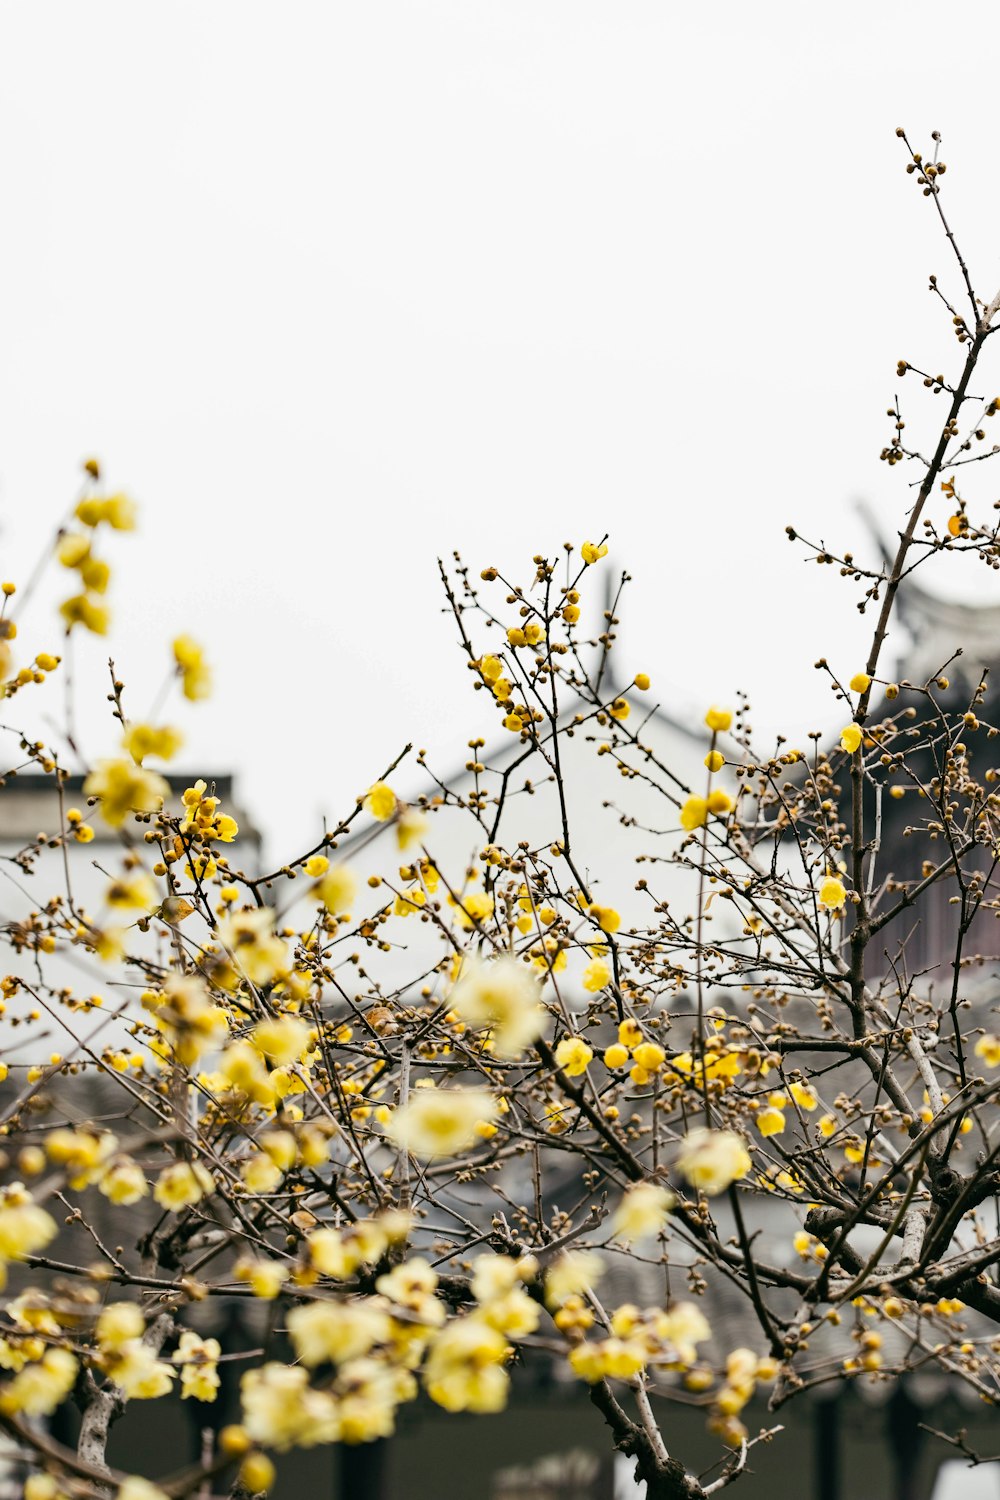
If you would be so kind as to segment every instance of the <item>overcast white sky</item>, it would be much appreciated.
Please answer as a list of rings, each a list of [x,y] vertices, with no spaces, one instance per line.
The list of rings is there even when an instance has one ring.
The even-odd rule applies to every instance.
[[[0,555],[4,576],[23,575],[76,487],[79,460],[93,452],[142,506],[142,531],[112,548],[130,567],[114,589],[114,655],[128,681],[157,678],[170,636],[185,628],[205,639],[219,684],[211,707],[171,706],[189,738],[183,765],[239,774],[244,799],[285,857],[323,811],[335,818],[409,737],[451,766],[480,719],[440,604],[434,556],[459,546],[477,570],[490,561],[527,575],[532,553],[610,530],[613,556],[635,576],[622,624],[622,668],[649,670],[664,702],[679,714],[749,688],[759,724],[797,734],[838,717],[811,663],[823,651],[849,672],[861,661],[866,633],[835,570],[804,566],[782,535],[786,521],[843,545],[859,542],[851,499],[865,493],[891,528],[906,502],[908,474],[878,463],[900,355],[943,369],[957,348],[925,292],[927,271],[952,276],[947,256],[892,130],[943,130],[949,204],[987,297],[1000,279],[995,92],[983,65],[997,31],[995,6],[894,3],[680,5],[619,0],[401,0],[397,3],[4,3],[0,7]],[[90,755],[112,748],[112,724],[91,713],[82,726]]]

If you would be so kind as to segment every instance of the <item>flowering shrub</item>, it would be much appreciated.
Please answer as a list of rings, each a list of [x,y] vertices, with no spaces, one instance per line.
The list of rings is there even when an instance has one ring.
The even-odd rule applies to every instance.
[[[433,781],[407,804],[395,765],[347,800],[340,825],[268,873],[246,867],[237,820],[203,779],[175,798],[162,770],[183,743],[173,724],[133,721],[112,671],[116,748],[89,770],[78,805],[69,805],[63,756],[34,698],[62,668],[52,639],[26,646],[17,632],[17,587],[4,583],[0,668],[10,715],[30,716],[8,769],[42,771],[59,796],[60,824],[9,857],[30,889],[47,851],[68,851],[110,827],[122,849],[95,911],[79,905],[65,860],[62,888],[33,892],[30,915],[6,925],[5,1026],[20,1028],[5,1067],[0,1262],[10,1276],[0,1340],[0,1425],[38,1456],[28,1500],[115,1494],[129,1500],[269,1489],[275,1453],[390,1436],[399,1408],[422,1393],[447,1412],[497,1413],[519,1365],[543,1358],[583,1385],[654,1496],[705,1496],[739,1477],[753,1442],[748,1409],[755,1395],[776,1408],[820,1382],[891,1379],[930,1361],[992,1401],[997,1393],[998,1036],[976,982],[982,916],[995,911],[1000,830],[985,682],[957,701],[946,674],[899,684],[885,676],[883,646],[902,580],[931,555],[964,552],[1000,567],[998,531],[958,489],[958,468],[988,454],[985,425],[1000,403],[968,394],[999,306],[979,300],[960,260],[967,312],[950,311],[964,361],[954,382],[912,370],[947,408],[926,457],[906,446],[897,405],[885,460],[919,472],[895,553],[876,569],[820,546],[811,553],[858,585],[875,624],[866,663],[819,663],[850,721],[830,748],[758,750],[743,706],[706,709],[699,784],[660,760],[649,729],[650,677],[616,673],[615,594],[596,639],[584,632],[593,579],[609,567],[604,539],[535,560],[524,585],[458,564],[443,577],[462,653],[497,719],[501,750],[481,761],[481,737],[458,785]],[[170,1475],[123,1475],[107,1465],[108,1425],[126,1402],[217,1399],[220,1360],[241,1359],[242,1420],[222,1430],[199,1464]],[[103,635],[109,624],[104,529],[132,529],[137,509],[87,462],[84,491],[54,550],[73,587],[59,607],[65,631]],[[592,809],[574,804],[566,767],[580,750],[622,783],[621,832],[645,841],[637,882],[610,890],[581,850]],[[723,1462],[711,1483],[690,1476],[651,1397],[701,1403]],[[206,1307],[239,1298],[273,1304],[265,1352],[232,1353],[202,1325]],[[953,893],[952,955],[932,981],[909,962],[908,933],[943,886]],[[114,1020],[54,966],[69,954],[96,960],[131,983]],[[886,860],[882,803],[913,802],[909,837],[921,852],[912,879]],[[614,1260],[663,1273],[654,1302],[608,1302],[601,1287]],[[712,1289],[720,1282],[743,1291],[754,1326],[752,1348],[712,1326]],[[171,644],[177,687],[194,704],[211,693],[204,648],[186,634]],[[43,1421],[73,1397],[83,1410],[77,1449],[54,1440]],[[130,1209],[141,1232],[113,1250],[95,1226],[100,1212]],[[908,167],[939,214],[942,164],[908,150]],[[547,796],[554,823],[542,842],[525,836],[521,808]],[[400,973],[401,932],[419,932],[421,964]],[[457,817],[471,862],[437,836]],[[119,1104],[87,1112],[94,1078]],[[626,798],[640,792],[655,821],[642,827]],[[66,1036],[59,1053],[31,1039],[43,1029]]]

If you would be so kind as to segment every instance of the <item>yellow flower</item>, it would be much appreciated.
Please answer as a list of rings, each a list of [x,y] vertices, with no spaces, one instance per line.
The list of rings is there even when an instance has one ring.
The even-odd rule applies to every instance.
[[[0,1408],[9,1413],[20,1412],[30,1417],[46,1416],[51,1414],[69,1394],[75,1383],[77,1372],[77,1360],[65,1349],[49,1348],[40,1361],[27,1365],[13,1380],[0,1390]]]
[[[89,1130],[58,1127],[46,1135],[45,1146],[50,1161],[65,1166],[69,1184],[76,1191],[96,1181],[102,1175],[109,1157],[114,1153],[117,1145],[117,1138],[111,1133],[98,1134]]]
[[[667,1189],[652,1182],[640,1182],[630,1187],[623,1197],[612,1219],[611,1229],[618,1238],[629,1242],[659,1233],[676,1201],[675,1196]]]
[[[250,1038],[254,1047],[276,1067],[286,1066],[299,1060],[309,1044],[309,1029],[305,1022],[295,1017],[286,1016],[260,1022],[254,1029]]]
[[[830,910],[838,910],[844,907],[847,897],[846,889],[839,877],[827,876],[820,885],[818,896],[820,904]]]
[[[841,731],[840,742],[841,748],[850,754],[855,753],[861,745],[862,739],[862,732],[859,726],[852,722]]]
[[[241,1163],[241,1179],[250,1193],[257,1194],[265,1194],[273,1191],[280,1183],[284,1175],[281,1168],[265,1153],[254,1153]]]
[[[386,1308],[370,1299],[346,1302],[318,1301],[296,1307],[287,1315],[286,1324],[297,1358],[310,1368],[328,1362],[340,1364],[366,1354],[376,1345],[388,1343],[392,1333],[392,1323]]]
[[[710,814],[724,815],[729,813],[735,805],[730,795],[723,790],[717,788],[709,793],[707,800],[707,808]]]
[[[583,1293],[599,1280],[603,1271],[603,1264],[599,1256],[592,1251],[564,1251],[545,1271],[545,1300],[550,1309],[561,1307],[569,1298]]]
[[[264,1300],[274,1300],[279,1294],[290,1273],[289,1268],[281,1262],[250,1256],[239,1258],[234,1267],[234,1275],[237,1280],[249,1285],[254,1296]]]
[[[66,623],[68,631],[78,624],[82,625],[96,635],[106,635],[110,624],[110,612],[89,593],[68,597],[60,606],[60,614]]]
[[[751,1158],[741,1137],[732,1131],[698,1128],[685,1135],[677,1160],[677,1168],[689,1183],[709,1196],[714,1196],[726,1190],[733,1182],[746,1176],[751,1166]]]
[[[974,1049],[975,1055],[983,1059],[986,1065],[991,1068],[1000,1067],[1000,1038],[994,1034],[988,1033],[978,1039]]]
[[[653,1074],[661,1067],[665,1060],[665,1052],[658,1044],[646,1041],[640,1043],[633,1048],[633,1058],[636,1064],[647,1073]]]
[[[478,1139],[477,1126],[482,1120],[493,1121],[498,1113],[498,1108],[491,1095],[484,1090],[470,1088],[441,1090],[430,1088],[415,1090],[406,1104],[395,1111],[387,1127],[387,1134],[398,1146],[414,1155],[429,1158],[452,1155],[464,1151]]]
[[[717,750],[712,750],[705,756],[704,761],[705,766],[713,773],[717,772],[722,768],[725,763],[725,759],[721,752]]]
[[[105,889],[105,903],[114,910],[134,910],[148,912],[157,904],[157,893],[155,885],[149,875],[142,871],[137,871],[130,874],[121,876],[111,882]]]
[[[118,1490],[116,1500],[169,1500],[167,1493],[141,1476],[129,1476],[123,1482]]]
[[[614,720],[623,721],[629,717],[630,711],[630,706],[628,702],[625,698],[619,697],[612,702],[608,709],[609,714]]]
[[[424,1372],[425,1386],[432,1400],[449,1411],[496,1412],[505,1407],[510,1380],[502,1367],[512,1351],[505,1337],[475,1313],[452,1321],[441,1330],[432,1346]]]
[[[119,1161],[115,1162],[101,1178],[98,1188],[111,1203],[119,1203],[126,1207],[146,1197],[149,1190],[142,1169],[126,1157],[122,1157]]]
[[[595,993],[603,989],[610,983],[612,975],[610,966],[601,959],[594,959],[584,969],[581,980],[583,988],[590,993]]]
[[[203,1339],[191,1330],[185,1330],[181,1335],[178,1348],[173,1355],[173,1363],[181,1365],[182,1399],[192,1398],[204,1402],[215,1401],[220,1384],[217,1363],[222,1351],[219,1342],[215,1338]]]
[[[591,917],[603,931],[609,934],[613,934],[619,930],[621,923],[620,914],[613,908],[596,904],[591,904],[589,910]]]
[[[412,808],[407,808],[402,811],[396,825],[396,833],[397,843],[400,850],[405,851],[422,840],[428,825],[428,821],[425,815]]]
[[[871,684],[871,679],[868,674],[862,671],[855,674],[850,680],[849,687],[851,691],[859,694],[863,694],[867,691]]]
[[[343,865],[338,865],[324,873],[313,888],[312,893],[313,897],[323,904],[330,915],[341,915],[349,912],[356,898],[357,890],[357,883],[353,872]]]
[[[89,537],[83,534],[74,532],[67,532],[59,540],[56,547],[56,558],[62,566],[70,569],[79,568],[88,555],[91,543]]]
[[[309,1371],[303,1366],[288,1366],[272,1362],[245,1372],[241,1379],[244,1426],[252,1441],[283,1451],[295,1446],[313,1446],[318,1443],[336,1441],[341,1433],[335,1400],[330,1393],[309,1388]]]
[[[556,1062],[569,1078],[576,1077],[583,1074],[593,1057],[593,1051],[582,1038],[575,1036],[562,1039],[555,1049]]]
[[[643,672],[635,673],[633,681],[636,688],[641,691],[646,691],[650,688],[651,682],[649,675]]]
[[[679,815],[681,826],[685,831],[691,832],[707,823],[709,812],[708,800],[696,795],[690,795],[681,807]]]
[[[220,942],[233,955],[239,969],[253,984],[264,985],[275,979],[288,966],[288,955],[285,943],[274,933],[275,912],[268,907],[258,907],[243,911],[228,912],[218,920],[217,935]]]
[[[136,1303],[117,1302],[108,1304],[101,1312],[95,1326],[95,1336],[102,1350],[116,1351],[132,1341],[141,1338],[146,1328],[145,1318],[140,1307]]]
[[[160,1175],[154,1187],[153,1195],[156,1202],[166,1209],[176,1211],[184,1207],[198,1203],[205,1195],[212,1192],[215,1186],[214,1180],[208,1170],[199,1162],[178,1161],[165,1169]]]
[[[794,1082],[790,1086],[789,1091],[797,1105],[806,1112],[813,1112],[818,1106],[818,1094],[812,1086]]]
[[[378,781],[371,786],[366,793],[363,800],[364,809],[376,820],[382,822],[389,820],[395,813],[397,806],[397,800],[396,795],[385,781]]]
[[[517,1057],[542,1034],[548,1014],[540,1003],[539,985],[535,977],[522,962],[505,955],[488,962],[471,955],[464,959],[460,973],[449,998],[450,1005],[467,1024],[475,1028],[491,1027],[493,1031],[493,1050],[499,1057]]]
[[[724,732],[729,730],[734,716],[731,711],[713,706],[706,712],[705,721],[708,728],[714,732]]]
[[[583,562],[588,565],[592,565],[607,555],[608,549],[606,544],[595,544],[589,541],[583,541],[580,549]]]
[[[169,787],[164,778],[123,759],[99,761],[97,768],[88,775],[83,786],[85,796],[100,798],[102,818],[112,827],[121,827],[130,813],[145,814],[159,811],[165,798],[169,795]]]
[[[152,1347],[138,1338],[126,1342],[112,1350],[108,1349],[102,1351],[101,1365],[112,1381],[131,1399],[154,1399],[170,1393],[175,1372],[169,1363],[160,1360]]]
[[[762,1136],[767,1137],[784,1132],[786,1124],[786,1118],[781,1109],[769,1106],[757,1113],[755,1120],[756,1126]]]
[[[171,760],[183,744],[183,737],[178,730],[170,726],[157,727],[144,723],[135,723],[127,728],[123,737],[123,746],[137,764],[141,764],[145,757],[154,756],[166,760]]]
[[[52,1217],[34,1201],[21,1183],[14,1183],[4,1189],[0,1204],[0,1261],[15,1261],[36,1253],[45,1248],[56,1236],[58,1228]]]
[[[603,1059],[606,1067],[611,1070],[617,1070],[628,1064],[629,1056],[628,1048],[620,1044],[612,1044],[604,1050]]]
[[[211,690],[211,670],[205,660],[202,648],[191,636],[185,634],[176,638],[173,643],[173,652],[175,663],[180,673],[183,694],[190,701],[199,701],[209,697]]]
[[[589,1384],[595,1384],[603,1378],[630,1379],[643,1369],[647,1361],[646,1351],[638,1340],[625,1340],[612,1337],[604,1340],[578,1343],[570,1352],[568,1358],[571,1367],[578,1376]]]

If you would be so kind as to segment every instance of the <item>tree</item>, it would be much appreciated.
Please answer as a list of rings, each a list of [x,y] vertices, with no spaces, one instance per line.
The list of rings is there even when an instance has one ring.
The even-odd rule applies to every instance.
[[[901,130],[912,174],[954,251],[961,296],[956,303],[930,278],[962,348],[954,380],[899,362],[945,410],[927,457],[909,445],[897,400],[883,460],[918,474],[893,555],[869,568],[845,550],[803,543],[818,563],[836,566],[874,626],[865,666],[820,663],[845,711],[839,745],[755,747],[743,708],[708,710],[701,787],[657,759],[637,708],[652,686],[640,672],[627,691],[609,690],[619,585],[595,640],[581,633],[589,586],[607,564],[604,540],[536,559],[524,588],[486,568],[477,580],[458,559],[441,573],[463,655],[511,746],[492,769],[474,740],[465,791],[444,784],[407,807],[384,772],[307,851],[264,874],[239,867],[237,825],[203,781],[172,803],[169,783],[146,762],[175,755],[181,736],[168,725],[133,721],[112,663],[110,705],[122,739],[118,753],[90,769],[77,807],[53,735],[17,728],[19,766],[43,771],[59,794],[60,829],[17,850],[18,879],[30,887],[59,860],[62,888],[39,891],[26,918],[8,923],[7,1019],[23,1028],[9,1071],[0,1251],[13,1283],[4,1301],[0,1424],[37,1456],[28,1498],[120,1495],[125,1500],[267,1490],[276,1453],[320,1443],[362,1444],[392,1433],[396,1409],[422,1392],[445,1410],[491,1414],[505,1405],[513,1364],[548,1358],[580,1380],[655,1500],[711,1495],[739,1478],[755,1442],[740,1416],[760,1389],[775,1410],[819,1383],[896,1379],[930,1363],[994,1401],[1000,1369],[998,1036],[989,1029],[984,918],[996,912],[1000,828],[985,680],[962,700],[942,667],[925,682],[887,680],[882,650],[901,586],[929,558],[967,553],[1000,568],[998,530],[959,489],[959,470],[996,454],[985,434],[999,402],[971,394],[1000,303],[979,297],[941,206],[945,163],[913,151]],[[169,1475],[122,1475],[107,1464],[107,1434],[126,1403],[181,1395],[211,1404],[227,1357],[241,1366],[242,1421],[210,1437],[200,1462]],[[567,792],[566,759],[582,745],[621,780],[621,828],[645,842],[644,869],[624,919],[581,854],[581,812]],[[72,522],[60,528],[55,555],[81,582],[61,607],[66,631],[105,632],[103,529],[131,529],[135,511],[90,462]],[[700,1401],[723,1455],[711,1481],[690,1474],[651,1396]],[[122,833],[121,868],[108,874],[99,916],[81,908],[63,854],[92,838],[96,819]],[[28,710],[61,659],[43,650],[19,668],[14,584],[4,584],[3,667],[9,716]],[[107,1021],[54,964],[78,952],[126,972],[139,995]],[[236,1300],[268,1308],[263,1352],[226,1349],[198,1329],[199,1309]],[[651,1308],[602,1301],[602,1270],[624,1254],[663,1273],[663,1297]],[[911,963],[912,933],[943,889],[952,948],[932,975]],[[731,1347],[711,1322],[713,1287],[738,1288],[757,1320],[755,1347]],[[201,646],[186,636],[173,643],[175,676],[187,700],[206,697],[210,680]],[[526,796],[553,798],[559,829],[542,845],[517,833]],[[440,819],[459,816],[476,855],[468,869],[435,852]],[[351,868],[380,824],[395,835],[383,868],[360,887]],[[395,932],[408,921],[428,955],[400,980]],[[73,1401],[82,1414],[75,1448],[42,1424]],[[60,1055],[22,1039],[56,1019],[71,1041]],[[893,805],[913,810],[898,849],[882,837]],[[787,1254],[761,1253],[763,1227],[778,1226]]]

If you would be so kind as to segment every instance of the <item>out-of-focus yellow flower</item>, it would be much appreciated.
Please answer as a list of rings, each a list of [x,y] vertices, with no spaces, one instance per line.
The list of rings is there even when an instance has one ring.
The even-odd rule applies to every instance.
[[[378,781],[369,788],[363,799],[364,809],[376,820],[382,822],[387,821],[396,813],[397,803],[397,796],[385,781]]]
[[[601,959],[593,959],[585,968],[581,977],[581,982],[584,989],[591,993],[596,993],[605,988],[611,982],[612,972],[610,966]]]
[[[42,1207],[34,1202],[30,1194],[21,1183],[13,1183],[4,1189],[0,1201],[0,1261],[17,1261],[42,1250],[55,1238],[58,1231],[55,1221]]]
[[[108,1304],[100,1313],[95,1326],[95,1337],[102,1350],[117,1350],[134,1340],[141,1338],[145,1331],[146,1324],[142,1310],[137,1304],[121,1301]]]
[[[102,1349],[100,1366],[129,1399],[155,1399],[171,1392],[175,1372],[170,1364],[159,1359],[155,1350],[138,1337],[111,1348]]]
[[[708,812],[718,816],[726,815],[732,810],[735,804],[731,796],[719,787],[710,792],[707,801]]]
[[[405,808],[398,819],[396,826],[396,836],[399,849],[405,851],[422,840],[428,826],[427,816],[413,808]]]
[[[322,874],[312,890],[312,897],[322,903],[331,915],[341,915],[349,912],[356,898],[357,890],[357,881],[352,871],[344,865],[336,865]]]
[[[476,1313],[450,1321],[436,1337],[425,1367],[424,1378],[426,1389],[432,1400],[449,1411],[495,1412],[504,1409],[509,1389],[509,1379],[503,1366],[512,1352],[506,1338]]]
[[[716,733],[728,731],[732,725],[733,717],[732,711],[712,706],[705,715],[705,723],[709,729]]]
[[[69,632],[76,625],[82,625],[94,634],[103,636],[107,633],[111,619],[109,610],[89,593],[85,593],[67,598],[60,606],[60,612]]]
[[[395,1111],[386,1129],[388,1135],[397,1145],[414,1155],[429,1158],[453,1155],[468,1149],[478,1138],[477,1127],[481,1121],[493,1122],[498,1114],[498,1107],[491,1095],[484,1090],[471,1088],[439,1089],[430,1088],[415,1090],[405,1105]]]
[[[183,737],[177,729],[169,725],[155,726],[144,723],[133,723],[127,728],[123,737],[123,746],[137,764],[141,764],[146,757],[153,756],[166,760],[172,759],[183,743]]]
[[[725,759],[721,752],[717,750],[712,750],[704,757],[704,764],[713,774],[719,771],[725,763]]]
[[[806,1112],[813,1112],[818,1106],[818,1095],[814,1087],[808,1085],[804,1085],[798,1082],[794,1082],[789,1086],[789,1091],[796,1104]]]
[[[604,933],[615,934],[621,926],[621,917],[617,910],[611,907],[592,903],[589,908],[590,915]]]
[[[75,1383],[77,1372],[77,1361],[69,1351],[50,1347],[39,1361],[29,1364],[10,1382],[0,1389],[0,1407],[7,1413],[22,1413],[28,1417],[50,1416],[69,1394]]]
[[[616,1070],[625,1066],[629,1060],[629,1053],[627,1047],[617,1043],[606,1048],[603,1055],[605,1066],[611,1070]]]
[[[164,1169],[157,1180],[153,1193],[155,1201],[168,1210],[177,1211],[183,1207],[195,1204],[214,1190],[215,1184],[210,1172],[199,1162],[178,1161]]]
[[[113,1203],[123,1206],[130,1206],[148,1195],[149,1189],[142,1169],[127,1157],[113,1162],[106,1172],[101,1176],[98,1186],[101,1193]]]
[[[978,1038],[974,1049],[975,1055],[983,1059],[984,1063],[991,1068],[1000,1067],[1000,1037],[990,1033]]]
[[[784,1132],[786,1124],[786,1116],[780,1108],[769,1106],[758,1112],[755,1118],[756,1127],[762,1136],[767,1137]]]
[[[846,889],[842,880],[834,876],[827,876],[821,883],[818,894],[819,903],[830,911],[839,910],[844,907],[847,897]]]
[[[667,1221],[668,1216],[676,1201],[674,1194],[659,1184],[648,1182],[640,1182],[630,1187],[623,1197],[611,1221],[611,1227],[618,1238],[629,1242],[659,1233]]]
[[[696,795],[690,795],[681,806],[679,815],[681,827],[688,833],[707,824],[709,813],[708,800]]]
[[[309,1029],[305,1022],[296,1017],[286,1016],[261,1021],[254,1029],[251,1035],[251,1041],[254,1047],[276,1067],[286,1066],[299,1060],[309,1044]]]
[[[491,1027],[493,1032],[493,1050],[500,1057],[517,1057],[542,1034],[548,1014],[540,1003],[539,985],[533,973],[517,959],[504,955],[488,962],[469,954],[463,961],[461,971],[449,997],[449,1004],[467,1024],[475,1028]]]
[[[117,910],[132,910],[148,912],[157,904],[157,894],[155,885],[150,876],[143,871],[134,871],[118,877],[110,882],[105,889],[104,897],[106,905]]]
[[[329,1392],[310,1389],[308,1372],[304,1366],[287,1366],[274,1361],[245,1372],[241,1379],[241,1388],[245,1428],[252,1440],[283,1452],[294,1446],[306,1447],[338,1440],[341,1431],[335,1399]]]
[[[603,1340],[581,1342],[573,1347],[568,1357],[571,1368],[582,1379],[590,1384],[595,1384],[603,1378],[630,1379],[643,1369],[648,1360],[644,1346],[637,1340],[627,1340],[611,1337]]]
[[[573,1250],[564,1252],[547,1267],[544,1280],[546,1305],[551,1309],[561,1307],[570,1297],[581,1294],[597,1283],[603,1272],[603,1261],[594,1251]]]
[[[253,1295],[263,1300],[274,1300],[279,1294],[290,1273],[289,1267],[281,1262],[255,1256],[239,1257],[234,1267],[234,1275],[236,1279],[250,1286]]]
[[[862,671],[855,674],[850,680],[849,686],[851,691],[859,694],[863,694],[867,691],[871,684],[871,679],[867,673]]]
[[[239,968],[253,984],[261,985],[269,983],[288,967],[288,954],[285,942],[274,933],[275,914],[269,907],[257,907],[245,911],[229,912],[218,919],[217,938],[233,956]]]
[[[169,795],[169,787],[164,778],[125,759],[108,759],[100,762],[84,781],[83,790],[86,796],[99,798],[101,815],[106,823],[115,828],[121,827],[131,813],[146,814],[159,811],[165,798]]]
[[[286,1324],[297,1357],[310,1368],[329,1362],[340,1364],[366,1354],[375,1346],[389,1342],[392,1332],[392,1322],[385,1306],[372,1298],[362,1300],[338,1302],[324,1300],[298,1306],[288,1313]]]
[[[189,701],[199,701],[207,698],[211,692],[212,680],[211,669],[205,660],[202,647],[189,635],[185,634],[176,638],[173,643],[173,656],[181,677],[182,692]]]
[[[689,1183],[709,1196],[714,1196],[726,1190],[733,1182],[745,1177],[751,1166],[751,1158],[741,1137],[732,1131],[698,1128],[685,1135],[677,1160],[677,1168]]]

